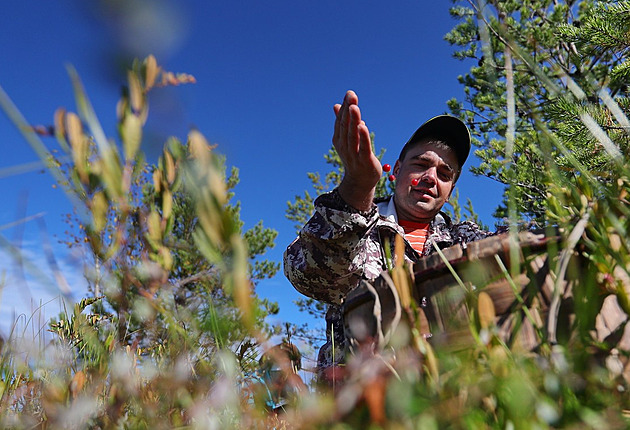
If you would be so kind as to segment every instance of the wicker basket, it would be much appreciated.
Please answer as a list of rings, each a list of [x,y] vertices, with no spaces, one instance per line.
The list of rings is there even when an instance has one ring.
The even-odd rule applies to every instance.
[[[458,245],[442,250],[444,258],[437,253],[421,260],[414,268],[415,286],[414,296],[418,303],[423,304],[429,327],[423,328],[432,339],[432,343],[436,343],[457,349],[470,346],[472,339],[469,323],[470,312],[476,305],[476,298],[481,290],[491,297],[496,314],[495,323],[500,338],[514,348],[534,350],[540,341],[536,331],[545,328],[554,292],[559,287],[560,310],[556,326],[560,330],[568,328],[572,317],[572,287],[580,275],[581,264],[580,257],[572,254],[565,278],[556,283],[549,267],[554,267],[558,257],[559,237],[549,237],[542,233],[522,232],[514,238],[509,234],[497,235],[462,246]],[[451,267],[460,279],[455,279]]]
[[[573,334],[574,311],[573,292],[584,286],[587,262],[577,251],[569,255],[566,270],[556,271],[562,249],[560,236],[533,232],[522,232],[514,237],[508,233],[461,245],[450,247],[422,259],[413,267],[414,285],[413,296],[424,312],[419,322],[421,331],[434,345],[453,350],[468,348],[474,344],[470,323],[471,311],[477,316],[477,299],[482,290],[492,299],[495,314],[493,330],[512,350],[536,351],[543,337],[552,341],[568,341]],[[342,309],[346,336],[351,345],[374,343],[379,347],[385,346],[401,319],[401,306],[396,287],[386,272],[371,283],[365,281],[348,295]],[[627,315],[619,305],[615,295],[609,294],[600,306],[591,335],[596,341],[608,343],[620,351],[630,351],[630,326]],[[630,296],[630,284],[625,288]]]

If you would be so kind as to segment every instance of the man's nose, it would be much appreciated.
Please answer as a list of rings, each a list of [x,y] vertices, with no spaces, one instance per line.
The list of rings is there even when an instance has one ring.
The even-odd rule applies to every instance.
[[[438,182],[437,181],[437,169],[434,167],[432,167],[428,169],[423,173],[422,178],[423,182],[433,185]]]

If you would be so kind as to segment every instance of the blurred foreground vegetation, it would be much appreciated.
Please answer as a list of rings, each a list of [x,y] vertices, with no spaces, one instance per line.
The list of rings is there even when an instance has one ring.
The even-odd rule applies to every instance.
[[[118,107],[118,139],[107,138],[77,75],[71,70],[78,111],[57,110],[51,128],[30,127],[14,112],[8,112],[74,202],[81,229],[74,243],[88,248],[90,295],[50,322],[45,344],[14,333],[0,344],[0,426],[4,428],[396,428],[425,429],[458,428],[627,428],[630,424],[630,347],[626,334],[630,303],[629,192],[626,49],[630,44],[623,37],[604,47],[602,35],[630,28],[630,4],[622,2],[487,1],[454,8],[461,21],[449,38],[462,49],[459,56],[479,59],[470,76],[462,77],[469,99],[450,107],[474,125],[483,161],[477,172],[507,184],[504,204],[497,212],[516,229],[533,222],[561,238],[545,252],[550,255],[548,271],[555,287],[548,311],[543,315],[537,303],[520,299],[516,310],[536,328],[536,350],[521,350],[499,333],[494,306],[481,285],[465,290],[471,343],[460,349],[429,342],[420,333],[421,314],[413,300],[403,300],[404,318],[385,349],[376,353],[361,350],[347,360],[344,383],[333,388],[305,385],[298,376],[301,359],[288,340],[263,354],[274,331],[264,320],[276,307],[255,295],[255,281],[274,275],[279,265],[261,258],[276,236],[261,223],[245,233],[231,191],[239,177],[234,169],[227,175],[224,160],[196,129],[183,139],[169,138],[157,163],[147,163],[140,149],[150,93],[162,86],[193,83],[194,77],[163,71],[152,56],[133,64]],[[409,267],[394,266],[391,273],[401,297],[410,297]],[[70,162],[52,157],[39,138],[55,137]],[[600,310],[611,301],[624,317],[613,323]],[[519,271],[507,262],[503,278],[511,285]],[[308,210],[308,196],[292,216]],[[565,276],[574,279],[570,290],[563,287]],[[575,259],[581,262],[577,270],[567,263]]]

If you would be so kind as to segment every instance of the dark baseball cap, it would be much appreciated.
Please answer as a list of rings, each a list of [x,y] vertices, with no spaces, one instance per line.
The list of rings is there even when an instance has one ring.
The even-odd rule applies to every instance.
[[[469,154],[471,146],[471,140],[470,133],[466,125],[459,119],[450,115],[440,115],[430,119],[420,126],[402,148],[399,159],[402,159],[408,148],[422,139],[430,137],[437,138],[445,141],[446,144],[454,150],[458,160],[460,171]]]

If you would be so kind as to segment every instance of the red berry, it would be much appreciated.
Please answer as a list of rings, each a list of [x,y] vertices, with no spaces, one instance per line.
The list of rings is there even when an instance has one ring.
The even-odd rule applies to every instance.
[[[388,172],[391,170],[391,165],[389,164],[384,164],[383,167],[383,171]]]
[[[417,186],[419,182],[419,179],[418,178],[414,178],[413,180],[412,178],[411,185],[413,186]]]
[[[388,179],[391,181],[394,181],[396,179],[394,175],[389,175]]]

